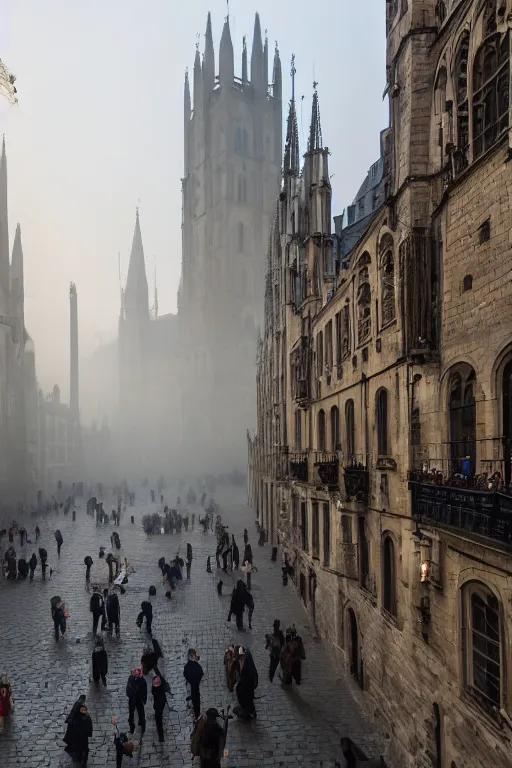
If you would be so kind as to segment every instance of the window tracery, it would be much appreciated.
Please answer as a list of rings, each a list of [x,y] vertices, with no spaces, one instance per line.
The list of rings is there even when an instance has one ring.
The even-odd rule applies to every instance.
[[[503,704],[504,655],[502,625],[499,600],[483,583],[473,582],[464,586],[462,591],[464,636],[463,642],[465,669],[465,686],[479,701],[487,709],[499,709]]]
[[[381,295],[381,311],[382,327],[386,326],[396,318],[395,280],[394,244],[392,236],[387,232],[383,237],[380,243],[380,273]]]
[[[508,32],[502,39],[495,31],[496,20],[494,13],[486,19],[484,16],[484,26],[487,36],[475,57],[473,68],[473,153],[475,159],[492,146],[509,126],[509,93],[510,59]]]
[[[445,20],[447,15],[447,11],[446,4],[443,0],[438,0],[435,9],[435,15],[438,26],[442,26]]]
[[[348,300],[342,310],[341,323],[342,354],[342,361],[349,357],[351,352],[350,329],[350,306]]]
[[[359,262],[357,301],[358,325],[358,345],[364,343],[369,337],[371,333],[371,290],[369,278],[369,265],[371,261],[369,254],[364,253]]]
[[[468,67],[469,45],[470,38],[469,33],[465,32],[461,40],[456,58],[455,72],[457,103],[457,147],[460,152],[466,153],[469,143],[469,112],[468,89]]]

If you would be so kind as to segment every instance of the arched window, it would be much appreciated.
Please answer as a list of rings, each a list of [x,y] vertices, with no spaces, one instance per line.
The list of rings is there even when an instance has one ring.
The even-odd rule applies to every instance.
[[[317,420],[318,424],[318,450],[321,452],[326,452],[326,420],[325,413],[323,409],[321,409],[318,414]]]
[[[395,319],[396,313],[395,290],[395,274],[393,240],[392,236],[387,232],[382,238],[379,246],[380,258],[380,274],[381,296],[381,311],[382,327],[386,326]]]
[[[501,708],[503,704],[504,654],[499,600],[483,583],[471,582],[463,587],[462,593],[463,611],[463,648],[465,655],[465,686],[479,701],[486,709]]]
[[[469,274],[464,276],[463,281],[463,292],[469,291],[472,290],[473,284],[473,280],[472,275]]]
[[[441,26],[444,22],[446,18],[447,14],[446,3],[442,0],[438,0],[435,8],[435,12],[436,22],[438,26]]]
[[[509,127],[509,95],[510,57],[508,33],[501,40],[496,31],[495,3],[491,3],[486,8],[483,24],[486,38],[475,56],[473,70],[473,150],[474,158],[478,157],[491,147]]]
[[[386,611],[395,617],[397,612],[396,597],[396,568],[394,544],[392,539],[389,535],[384,537],[383,546],[383,606]]]
[[[378,452],[379,456],[389,456],[389,428],[388,405],[388,393],[386,389],[380,389],[377,394],[376,401],[376,416],[377,430]]]
[[[244,226],[242,222],[239,222],[237,226],[237,246],[239,254],[244,252]]]
[[[330,413],[331,423],[331,428],[332,452],[339,450],[340,444],[340,423],[339,410],[337,406],[333,406]]]
[[[435,87],[435,114],[440,117],[446,108],[446,99],[447,77],[447,71],[444,66],[440,68],[437,77]]]
[[[320,377],[323,375],[323,333],[324,332],[320,331],[317,336],[316,343],[317,365],[317,376]]]
[[[466,475],[474,474],[475,470],[476,450],[476,432],[475,375],[473,368],[466,364],[461,364],[451,375],[449,381],[449,393],[448,404],[449,408],[450,442],[452,466],[451,471],[460,472]]]
[[[300,409],[295,410],[295,447],[300,451],[302,447],[302,414]]]
[[[347,462],[353,462],[355,459],[355,429],[354,406],[354,401],[351,399],[345,403],[345,417],[346,439]]]
[[[371,262],[369,254],[365,253],[359,261],[357,301],[358,323],[358,343],[362,344],[370,337],[371,331],[371,290],[369,276],[369,265]]]
[[[465,32],[461,39],[456,57],[455,72],[457,103],[457,148],[464,158],[466,155],[469,142],[469,115],[468,92],[468,62],[470,38],[469,33]]]

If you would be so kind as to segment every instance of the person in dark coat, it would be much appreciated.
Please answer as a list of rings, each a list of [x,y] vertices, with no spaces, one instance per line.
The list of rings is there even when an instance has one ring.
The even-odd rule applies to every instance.
[[[164,741],[163,720],[163,713],[167,702],[165,690],[161,677],[154,675],[152,683],[153,706],[155,714],[155,720],[160,743]]]
[[[39,548],[39,553],[41,565],[42,573],[42,578],[44,581],[46,577],[47,559],[48,557],[47,552],[45,548]]]
[[[239,654],[240,677],[236,689],[236,695],[240,706],[234,708],[234,713],[244,718],[251,717],[256,719],[256,712],[254,704],[254,697],[255,691],[258,686],[258,675],[252,655],[248,650],[240,646]]]
[[[37,566],[37,558],[34,552],[32,555],[29,561],[29,565],[30,573],[29,581],[33,582],[34,574],[35,570]]]
[[[74,760],[79,763],[80,768],[86,768],[89,754],[88,740],[92,735],[93,730],[92,721],[88,713],[87,707],[82,703],[78,711],[74,714],[73,719],[69,722],[67,731],[64,740],[66,744],[65,750],[69,753]]]
[[[66,631],[66,623],[65,607],[61,600],[57,596],[51,599],[51,613],[54,625],[55,640],[59,642],[59,630],[63,637]]]
[[[187,543],[186,558],[186,565],[187,579],[189,579],[191,574],[191,566],[193,557],[192,552],[192,547],[190,543]]]
[[[86,583],[90,583],[90,576],[91,568],[93,564],[93,560],[90,556],[86,556],[84,559],[84,563],[86,566]]]
[[[190,696],[192,703],[196,720],[199,718],[201,709],[200,690],[200,683],[204,674],[203,670],[201,666],[195,649],[189,649],[188,654],[188,660],[184,667],[183,673],[186,681],[190,686],[191,694]]]
[[[40,530],[39,526],[36,526],[35,529],[35,534],[36,542],[39,539],[40,535]]]
[[[60,559],[60,553],[63,542],[63,538],[61,532],[57,529],[54,534],[57,545],[58,558],[59,557]]]
[[[117,593],[114,591],[109,594],[106,600],[106,613],[108,621],[108,630],[110,635],[112,635],[113,627],[115,627],[116,636],[119,636],[120,632],[120,605]]]
[[[243,535],[244,545],[247,546],[248,542],[248,532],[246,528],[245,527]]]
[[[232,541],[231,545],[232,555],[232,565],[233,569],[239,569],[240,557],[239,549],[235,541],[234,535],[232,535]]]
[[[104,598],[98,586],[94,586],[90,601],[90,611],[93,615],[93,629],[92,627],[93,636],[96,636],[100,618],[104,616],[105,609]]]
[[[286,632],[286,641],[281,653],[281,666],[283,673],[283,682],[290,685],[294,679],[297,685],[301,685],[301,668],[302,662],[306,657],[302,638],[297,634],[295,625],[291,625]]]
[[[147,631],[151,636],[152,629],[152,625],[153,611],[152,604],[148,601],[142,601],[141,606],[141,611],[138,615],[136,622],[140,629],[145,618],[146,621],[146,627]]]
[[[248,609],[248,624],[250,631],[252,628],[252,617],[254,610],[254,599],[251,593],[247,589],[245,599],[245,605]]]
[[[223,755],[226,738],[226,726],[223,727],[219,722],[220,718],[219,712],[215,709],[211,708],[200,718],[192,735],[191,742],[191,749],[193,756],[200,756],[200,768],[221,768],[221,760]]]
[[[29,566],[24,558],[20,558],[17,563],[18,573],[18,578],[22,580],[26,580],[29,572]]]
[[[108,672],[108,657],[105,649],[103,640],[101,636],[97,636],[92,654],[92,672],[93,680],[97,685],[101,677],[104,686],[106,687],[107,683],[106,677]]]
[[[247,588],[242,580],[238,580],[236,587],[233,589],[228,617],[228,622],[230,621],[233,614],[235,615],[238,631],[243,631],[243,614],[246,603]]]
[[[145,705],[147,701],[147,685],[140,668],[135,668],[129,676],[126,688],[126,694],[128,698],[129,710],[129,728],[132,735],[135,730],[134,714],[136,710],[138,715],[138,722],[141,729],[141,741],[145,731],[146,720],[145,715]]]
[[[266,635],[266,644],[265,649],[268,650],[270,658],[269,671],[269,679],[272,683],[280,661],[281,651],[285,643],[284,635],[280,627],[280,622],[277,618],[273,624],[273,630],[272,634]]]

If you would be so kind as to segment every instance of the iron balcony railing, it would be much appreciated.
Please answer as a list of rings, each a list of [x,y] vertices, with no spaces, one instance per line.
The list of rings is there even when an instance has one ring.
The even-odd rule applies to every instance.
[[[337,490],[339,487],[339,460],[337,455],[328,453],[314,453],[314,467],[317,471],[321,482],[323,486],[327,486],[331,490]]]
[[[291,478],[297,481],[307,483],[309,478],[308,463],[308,455],[306,451],[302,453],[293,453],[289,454],[289,473]]]
[[[411,481],[408,486],[412,493],[412,516],[415,521],[442,525],[495,540],[510,546],[512,542],[512,496],[503,493],[479,491],[456,487]]]
[[[364,455],[353,455],[348,457],[344,467],[344,482],[346,497],[346,501],[352,502],[367,503],[369,492],[369,457]]]

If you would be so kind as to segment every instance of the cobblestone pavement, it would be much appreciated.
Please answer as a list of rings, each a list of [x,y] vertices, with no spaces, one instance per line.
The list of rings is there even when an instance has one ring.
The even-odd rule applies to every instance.
[[[256,722],[229,722],[227,766],[299,766],[331,768],[340,757],[339,736],[350,736],[370,754],[378,754],[380,743],[361,708],[360,695],[349,679],[337,679],[321,644],[313,641],[306,614],[291,587],[282,587],[279,563],[270,563],[270,550],[257,547],[253,517],[243,502],[242,491],[218,493],[224,520],[243,552],[243,528],[247,527],[258,571],[253,577],[254,614],[252,632],[238,633],[234,622],[227,624],[231,576],[219,598],[216,574],[206,574],[206,557],[214,554],[215,538],[197,529],[175,536],[156,536],[148,540],[141,529],[140,518],[155,505],[139,502],[135,509],[126,511],[119,530],[123,553],[136,568],[121,599],[121,638],[105,639],[109,658],[108,687],[97,690],[89,684],[92,620],[85,584],[84,555],[93,557],[92,580],[106,582],[107,565],[97,558],[100,544],[109,549],[111,525],[99,530],[83,508],[78,507],[76,522],[61,512],[39,522],[43,534],[38,546],[45,546],[55,571],[50,581],[42,582],[39,565],[34,582],[0,583],[0,671],[13,681],[15,714],[0,736],[0,767],[5,768],[16,766],[60,768],[71,764],[62,743],[65,717],[79,694],[86,693],[94,730],[90,745],[89,766],[115,766],[111,715],[117,715],[121,728],[127,730],[127,701],[124,688],[131,668],[138,664],[147,635],[136,627],[135,618],[151,584],[155,584],[153,634],[161,643],[165,656],[161,669],[171,684],[173,711],[164,715],[166,742],[162,745],[157,740],[150,689],[146,711],[148,722],[146,734],[132,761],[125,757],[125,764],[139,768],[192,767],[189,747],[192,719],[185,702],[186,690],[182,672],[189,646],[198,649],[205,674],[201,687],[203,707],[223,707],[236,701],[226,690],[223,661],[224,650],[232,641],[241,642],[252,649],[259,675]],[[268,656],[264,648],[264,634],[271,630],[273,618],[281,618],[282,628],[294,620],[305,642],[307,658],[303,665],[303,685],[284,688],[276,675],[273,685],[268,680]],[[187,540],[193,545],[192,578],[180,585],[169,602],[164,595],[157,565],[160,556],[171,557],[179,550],[184,556]],[[70,614],[65,640],[55,643],[50,615],[50,598],[57,593],[66,601]],[[52,532],[60,527],[65,541],[58,561]],[[26,559],[36,547],[28,545]],[[130,513],[135,513],[135,525],[130,524]]]

